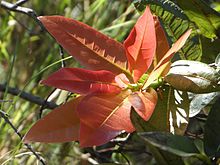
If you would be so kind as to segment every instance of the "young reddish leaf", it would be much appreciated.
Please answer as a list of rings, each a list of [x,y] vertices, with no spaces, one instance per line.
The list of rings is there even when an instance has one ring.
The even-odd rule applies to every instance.
[[[95,145],[98,146],[104,144],[108,142],[120,134],[121,134],[122,131],[118,130],[114,130],[114,129],[107,127],[109,126],[104,125],[101,127],[97,127],[99,128],[95,129],[86,124],[82,122],[80,124],[80,146],[83,147],[91,147]]]
[[[145,89],[153,82],[158,78],[167,66],[175,53],[182,48],[188,38],[189,37],[191,33],[191,29],[190,29],[182,35],[173,45],[160,61],[154,69],[149,76],[149,77],[143,87],[143,89]]]
[[[109,70],[116,74],[125,73],[128,77],[130,74],[126,68],[127,62],[124,48],[122,44],[108,37],[87,25],[78,21],[60,16],[42,16],[38,18],[44,25],[47,30],[66,51],[70,54],[82,65],[89,69],[96,70]]]
[[[120,88],[127,88],[128,84],[130,83],[128,79],[125,74],[121,73],[123,74],[120,74],[115,77],[115,81],[118,85]]]
[[[140,77],[145,73],[150,66],[152,62],[153,57],[155,53],[156,47],[156,39],[154,23],[153,17],[148,6],[142,16],[140,17],[131,32],[128,37],[125,41],[124,44],[126,51],[126,55],[129,63],[129,67],[130,71],[134,71],[133,72],[134,81],[137,82]]]
[[[154,110],[157,103],[157,95],[156,91],[152,88],[151,88],[146,92],[135,92],[130,95],[128,99],[129,99],[129,101],[132,105],[137,113],[146,121],[149,120]]]
[[[76,107],[81,99],[83,98],[81,97],[77,97],[79,98],[74,99],[63,105],[62,105],[51,112],[41,119],[36,123],[35,123],[25,136],[24,138],[24,142],[26,143],[33,142],[44,142],[48,143],[67,142],[77,140],[79,139],[79,127],[80,121],[76,112]]]
[[[80,103],[77,108],[77,112],[78,112],[82,128],[80,128],[80,146],[85,147],[96,145],[100,145],[105,143],[112,139],[119,134],[120,131],[124,130],[127,132],[133,132],[134,128],[131,122],[130,117],[130,113],[131,105],[127,98],[131,94],[131,90],[126,90],[117,95],[110,95],[92,94],[85,97]]]
[[[166,35],[163,29],[160,24],[159,20],[157,16],[154,16],[155,25],[156,37],[157,44],[156,49],[156,54],[153,59],[153,65],[151,65],[151,66],[148,70],[149,72],[153,70],[153,69],[163,57],[165,54],[170,48],[168,41],[166,37]]]
[[[120,93],[121,90],[119,86],[118,87],[115,81],[115,76],[112,72],[104,70],[97,71],[93,71],[80,68],[62,68],[56,72],[51,75],[47,79],[42,81],[43,84],[65,90],[75,93],[84,94],[95,93],[93,92],[102,93]]]

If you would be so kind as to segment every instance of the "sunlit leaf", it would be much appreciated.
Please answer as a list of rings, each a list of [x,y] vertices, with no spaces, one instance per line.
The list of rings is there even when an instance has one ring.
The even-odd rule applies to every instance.
[[[169,99],[168,101],[167,108],[169,108],[169,131],[174,134],[177,135],[184,135],[187,128],[187,126],[189,122],[189,111],[190,103],[189,98],[187,92],[178,91],[171,88],[169,95]]]
[[[153,17],[150,11],[149,7],[146,7],[145,11],[141,17],[138,20],[127,39],[125,40],[124,44],[126,51],[127,58],[129,63],[129,68],[133,73],[134,81],[137,82],[140,77],[145,73],[150,66],[151,65],[156,48],[156,39],[154,23]]]
[[[54,110],[41,119],[36,123],[35,123],[25,136],[24,138],[24,142],[26,143],[33,142],[42,142],[51,143],[66,142],[75,141],[79,139],[79,128],[80,120],[76,112],[76,108],[79,102],[82,98],[83,97],[79,97],[75,99],[70,101],[59,107]]]
[[[130,120],[130,112],[131,104],[128,100],[128,96],[132,93],[130,92],[132,91],[126,90],[117,95],[113,95],[93,94],[86,96],[80,103],[77,108],[77,109],[82,127],[80,130],[80,146],[86,147],[96,145],[100,145],[105,143],[116,136],[120,131],[124,130],[127,132],[133,132],[134,128]]]
[[[173,63],[169,72],[165,77],[165,81],[169,83],[170,85],[179,90],[187,91],[195,93],[206,93],[210,92],[219,91],[220,90],[220,86],[218,84],[219,73],[213,68],[208,65],[207,64],[196,61],[179,60]]]
[[[87,25],[78,21],[60,16],[42,16],[38,17],[48,31],[66,51],[72,55],[79,63],[89,69],[96,70],[110,70],[116,74],[125,73],[128,77],[131,74],[127,70],[127,62],[125,52],[123,45],[116,41],[108,37]]]
[[[208,106],[212,105],[215,100],[216,102],[216,99],[220,96],[220,92],[211,92],[211,93],[195,94],[194,94],[191,102],[190,103],[190,110],[189,117],[193,117],[198,114],[201,110],[207,106]]]
[[[190,36],[191,30],[189,30],[177,40],[169,50],[160,61],[149,76],[148,80],[147,81],[144,85],[143,89],[145,89],[154,81],[160,76],[169,63],[175,53],[182,48],[182,47],[185,43],[188,37]]]
[[[118,87],[115,81],[115,76],[112,72],[104,70],[97,71],[93,71],[80,68],[62,68],[48,77],[48,78],[42,81],[43,84],[55,87],[61,89],[69,91],[75,93],[83,94],[87,94],[96,92],[101,93],[120,93],[121,90],[119,86]]]

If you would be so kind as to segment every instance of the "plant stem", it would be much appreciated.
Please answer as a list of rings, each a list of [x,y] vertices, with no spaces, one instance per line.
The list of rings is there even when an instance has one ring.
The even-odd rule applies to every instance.
[[[4,111],[0,110],[0,117],[4,119],[5,122],[9,125],[10,125],[10,126],[19,137],[22,141],[23,137],[12,123],[12,121],[11,123],[8,117],[8,116]],[[47,165],[46,164],[42,158],[33,150],[32,146],[28,144],[24,144],[35,156],[43,165]]]

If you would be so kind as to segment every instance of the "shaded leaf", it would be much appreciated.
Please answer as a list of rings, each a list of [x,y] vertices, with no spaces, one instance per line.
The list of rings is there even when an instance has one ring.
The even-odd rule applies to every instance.
[[[76,112],[76,108],[79,102],[82,98],[83,97],[79,97],[66,103],[57,108],[35,123],[25,136],[24,138],[24,142],[26,143],[33,142],[42,142],[51,143],[66,142],[75,141],[79,139],[79,127],[80,121],[78,116]]]
[[[56,72],[51,75],[46,79],[41,82],[42,83],[46,85],[69,91],[73,93],[86,94],[97,92],[100,93],[120,93],[121,89],[117,85],[115,82],[115,76],[112,72],[104,70],[97,71],[93,71],[80,68],[62,68]]]
[[[220,38],[213,40],[203,37],[201,37],[202,47],[203,55],[201,61],[205,62],[206,63],[213,63],[218,55],[220,51]]]
[[[38,17],[48,31],[66,51],[72,55],[79,63],[89,69],[96,70],[110,70],[116,74],[124,73],[130,78],[130,74],[127,70],[126,58],[125,51],[122,44],[108,37],[87,25],[78,21],[60,16],[42,16]]]
[[[134,81],[137,82],[140,77],[145,73],[150,66],[151,65],[156,48],[156,39],[154,22],[153,17],[150,11],[149,7],[146,7],[145,11],[143,14],[138,20],[128,37],[125,41],[124,44],[126,51],[127,58],[129,63],[129,68],[131,72],[133,72]]]
[[[130,112],[131,104],[128,100],[128,98],[131,93],[129,90],[125,90],[120,93],[121,94],[115,95],[92,94],[87,96],[82,100],[78,106],[77,111],[78,112],[82,128],[80,128],[80,146],[85,147],[96,145],[100,145],[105,143],[112,139],[117,135],[123,130],[127,132],[133,132],[134,128],[130,120]]]
[[[197,25],[201,31],[201,34],[207,37],[208,38],[215,38],[216,36],[220,36],[220,14],[213,9],[207,4],[202,0],[190,0],[186,2],[185,0],[177,0],[177,4],[183,9],[185,14],[187,15],[189,19]]]
[[[159,78],[159,77],[169,64],[170,61],[175,53],[182,48],[189,36],[190,36],[191,30],[189,30],[181,36],[173,45],[163,57],[157,65],[153,70],[149,76],[149,77],[144,85],[143,89],[145,89],[152,83],[157,79]]]
[[[167,151],[179,156],[185,157],[194,156],[198,156],[199,154],[199,152],[194,144],[193,139],[188,138],[188,137],[176,135],[173,135],[169,133],[155,132],[142,132],[144,133],[139,133],[139,134],[142,138],[144,141],[148,142],[154,146],[159,148],[162,150]]]
[[[134,108],[137,113],[146,121],[148,121],[149,120],[151,116],[154,111],[155,107],[157,103],[157,95],[156,91],[152,88],[145,92],[135,92],[130,95],[128,99],[131,104]]]
[[[220,155],[220,133],[219,129],[220,127],[220,99],[217,99],[215,103],[211,109],[211,110],[208,116],[207,120],[205,124],[205,128],[204,141],[205,151],[208,156],[215,156],[219,157]]]

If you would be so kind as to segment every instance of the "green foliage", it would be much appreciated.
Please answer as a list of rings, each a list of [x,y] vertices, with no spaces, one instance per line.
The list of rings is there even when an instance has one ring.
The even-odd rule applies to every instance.
[[[201,31],[201,34],[208,38],[212,38],[211,39],[218,37],[216,36],[220,37],[220,14],[213,9],[208,6],[203,0],[193,0],[187,1],[181,0],[177,0],[177,4],[183,9],[185,14],[187,15],[190,20],[191,21],[195,23]]]
[[[193,142],[193,140],[183,136],[173,135],[168,133],[154,132],[150,132],[146,133],[142,133],[138,134],[143,138],[144,141],[148,142],[153,145],[166,151],[168,151],[176,155],[184,157],[192,156],[196,156],[199,152]]]
[[[205,151],[208,156],[215,157],[219,157],[220,153],[220,138],[217,137],[220,137],[220,133],[219,129],[220,125],[220,113],[219,109],[220,109],[219,99],[217,99],[215,103],[212,107],[206,122],[205,128],[204,141]]]

